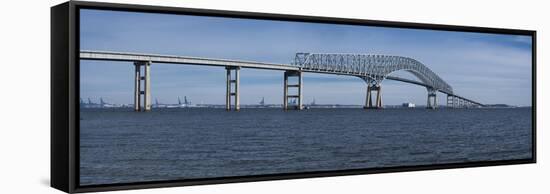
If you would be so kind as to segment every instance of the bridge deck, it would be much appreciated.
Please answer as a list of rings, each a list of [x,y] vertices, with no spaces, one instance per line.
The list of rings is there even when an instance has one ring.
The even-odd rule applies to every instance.
[[[144,54],[136,53],[116,52],[94,51],[90,51],[84,50],[80,52],[80,59],[93,60],[123,61],[131,62],[136,61],[149,61],[153,63],[187,64],[203,65],[214,66],[237,66],[247,68],[267,69],[276,70],[299,70],[299,67],[292,66],[283,64],[269,63],[257,62],[249,61],[218,59],[208,58],[190,57],[184,56],[162,55]]]
[[[408,79],[403,78],[399,77],[391,76],[387,76],[386,79],[398,81],[414,84],[423,86],[428,87],[430,86],[419,81]],[[483,104],[466,98],[459,95],[442,90],[438,91],[440,92],[449,95],[457,97],[471,102],[474,104],[482,106],[484,106]]]

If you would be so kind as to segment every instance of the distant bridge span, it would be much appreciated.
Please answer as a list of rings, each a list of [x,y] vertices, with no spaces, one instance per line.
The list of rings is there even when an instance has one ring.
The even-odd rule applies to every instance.
[[[134,104],[136,111],[150,110],[151,106],[150,85],[150,63],[157,63],[184,64],[197,65],[217,66],[226,67],[227,73],[226,109],[239,110],[239,68],[252,68],[284,71],[284,95],[283,106],[286,110],[290,107],[297,109],[302,109],[302,72],[343,75],[359,77],[367,83],[367,94],[364,108],[382,108],[381,93],[381,82],[386,79],[394,80],[424,86],[428,91],[427,108],[437,108],[436,92],[447,94],[447,107],[459,108],[472,107],[480,107],[485,106],[478,102],[465,98],[454,93],[451,86],[444,81],[427,67],[421,63],[411,58],[396,56],[353,54],[339,54],[297,53],[294,60],[291,64],[282,64],[235,60],[165,55],[136,53],[80,50],[80,60],[98,60],[134,62],[135,68],[135,93]],[[411,73],[421,81],[417,81],[388,75],[397,71],[406,71]],[[289,90],[292,86],[298,88],[297,94],[289,96]],[[289,84],[289,77],[298,77],[297,83]],[[289,99],[297,99],[297,104],[290,106]],[[377,95],[373,104],[372,96],[374,91]]]
[[[391,80],[399,81],[409,83],[418,85],[426,87],[430,87],[430,86],[421,82],[414,80],[399,77],[391,76],[387,76],[386,79]],[[486,105],[483,104],[478,102],[464,97],[456,94],[457,93],[447,93],[446,91],[442,90],[438,91],[448,95],[454,96],[454,98],[459,98],[462,100],[468,101],[472,103],[474,106],[478,106],[482,107]]]

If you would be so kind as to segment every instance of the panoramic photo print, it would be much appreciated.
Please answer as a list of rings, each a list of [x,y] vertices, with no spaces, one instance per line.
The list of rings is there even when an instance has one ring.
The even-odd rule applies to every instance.
[[[302,22],[85,9],[81,9],[79,19],[80,26],[79,95],[79,186],[156,181],[184,180],[380,168],[513,160],[533,158],[532,99],[532,36],[503,34]]]

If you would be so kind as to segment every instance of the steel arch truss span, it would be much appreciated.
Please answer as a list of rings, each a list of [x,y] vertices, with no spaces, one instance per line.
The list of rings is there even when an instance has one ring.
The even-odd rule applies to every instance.
[[[321,53],[297,53],[292,65],[300,67],[303,71],[322,72],[350,75],[357,76],[366,79],[367,82],[378,85],[392,73],[398,71],[407,71],[411,73],[421,81],[425,85],[431,89],[449,94],[453,94],[453,88],[431,70],[423,64],[416,60],[411,58],[398,56],[355,54],[343,54]]]

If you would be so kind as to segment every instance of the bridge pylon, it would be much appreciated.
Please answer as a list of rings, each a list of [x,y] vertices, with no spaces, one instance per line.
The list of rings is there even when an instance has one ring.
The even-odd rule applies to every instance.
[[[381,86],[379,85],[368,85],[367,88],[366,102],[364,108],[367,109],[378,109],[382,108],[381,90]],[[373,100],[372,98],[373,94],[371,93],[376,92],[376,98],[373,106]]]
[[[429,88],[428,89],[427,105],[426,108],[431,109],[436,109],[437,107],[437,95],[436,97],[437,90]]]
[[[369,84],[371,83],[367,84],[367,90],[365,104],[364,109],[378,109],[382,108],[382,102],[381,89],[381,85],[377,84]],[[374,102],[373,100],[373,92],[376,92],[376,97]],[[374,105],[373,106],[373,101],[374,103]]]
[[[447,104],[446,108],[457,108],[457,100],[456,96],[448,94],[447,97]]]
[[[302,90],[303,81],[302,74],[304,74],[300,71],[285,71],[284,74],[284,90],[283,109],[286,110],[293,109],[297,110],[301,110],[303,109],[302,100],[303,99]],[[296,92],[298,93],[297,94],[291,95],[289,95],[289,88],[297,88]],[[292,80],[297,83],[289,84],[289,78],[292,78],[290,77],[294,77],[298,80]],[[293,105],[289,105],[289,100],[294,100],[290,102],[297,102],[291,104]]]
[[[240,80],[239,77],[239,73],[240,67],[236,66],[227,66],[226,69],[226,110],[229,111],[233,110],[235,111],[239,111],[240,109],[239,84]],[[233,107],[231,101],[232,101],[232,96],[233,98],[234,102]]]
[[[380,82],[375,79],[371,77],[359,77],[362,78],[367,84],[367,89],[365,102],[364,109],[378,109],[383,108],[382,103],[381,87]],[[375,101],[373,101],[373,92],[376,92],[376,96]]]
[[[135,81],[134,79],[135,84],[134,97],[134,110],[139,112],[144,111],[151,111],[151,98],[150,75],[150,68],[151,62],[147,61],[138,61],[134,62],[135,70]]]

